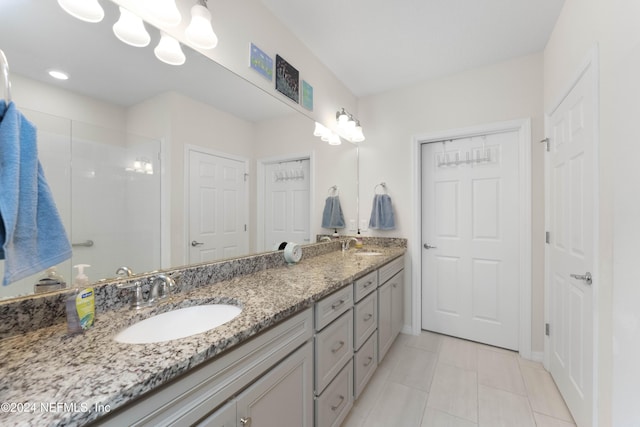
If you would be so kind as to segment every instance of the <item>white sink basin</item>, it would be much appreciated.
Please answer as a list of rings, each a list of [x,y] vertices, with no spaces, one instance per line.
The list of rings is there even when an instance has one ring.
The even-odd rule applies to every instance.
[[[380,252],[376,252],[370,251],[372,252],[366,251],[362,251],[364,252],[355,252],[354,254],[357,256],[378,256],[383,254]]]
[[[159,314],[136,323],[119,332],[113,340],[123,343],[137,344],[162,342],[202,333],[228,322],[240,314],[241,308],[234,305],[222,304],[210,304],[187,307]]]

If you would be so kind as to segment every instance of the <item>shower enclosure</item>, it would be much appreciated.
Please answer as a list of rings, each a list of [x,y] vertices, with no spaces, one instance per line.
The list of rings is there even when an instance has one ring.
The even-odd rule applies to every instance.
[[[71,267],[76,264],[88,264],[92,266],[87,271],[91,281],[114,276],[119,266],[127,266],[137,273],[157,269],[161,266],[161,192],[160,141],[30,110],[22,109],[22,113],[36,126],[38,134],[38,155],[73,249],[73,258],[55,267],[70,287],[75,275]],[[46,273],[42,272],[5,286],[0,286],[0,299],[30,294],[34,292],[34,286]],[[0,274],[4,274],[4,260],[0,260]]]

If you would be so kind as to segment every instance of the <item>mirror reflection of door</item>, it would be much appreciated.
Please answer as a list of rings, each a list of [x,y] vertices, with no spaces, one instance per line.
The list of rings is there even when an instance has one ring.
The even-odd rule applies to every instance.
[[[188,242],[189,264],[199,263],[248,254],[247,203],[246,161],[223,155],[216,155],[193,149],[189,150],[188,216],[189,224]]]
[[[310,159],[302,159],[266,164],[264,168],[264,204],[264,250],[277,250],[281,242],[294,242],[302,244],[310,242]]]

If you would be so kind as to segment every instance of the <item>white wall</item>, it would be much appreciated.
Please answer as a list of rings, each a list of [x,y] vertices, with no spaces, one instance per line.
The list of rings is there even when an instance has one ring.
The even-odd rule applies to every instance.
[[[489,123],[526,118],[532,118],[532,141],[543,139],[542,93],[542,54],[536,54],[509,61],[468,71],[381,94],[362,98],[359,103],[359,114],[367,139],[361,145],[360,180],[361,184],[360,201],[361,218],[369,219],[374,186],[382,181],[386,182],[389,193],[395,206],[397,229],[392,232],[369,232],[368,235],[399,236],[412,240],[420,238],[420,231],[412,228],[413,193],[412,168],[412,139],[414,135]],[[533,265],[532,338],[532,350],[541,352],[543,348],[543,320],[544,212],[543,147],[537,143],[532,146]],[[406,271],[405,325],[409,325],[411,318],[411,273]]]

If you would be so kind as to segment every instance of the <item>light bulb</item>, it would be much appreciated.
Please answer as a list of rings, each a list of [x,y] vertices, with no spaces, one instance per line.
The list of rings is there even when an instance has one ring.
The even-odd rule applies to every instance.
[[[170,65],[183,65],[186,59],[178,41],[164,32],[161,32],[161,38],[157,46],[155,47],[154,52],[158,59]]]
[[[58,0],[58,3],[63,10],[75,18],[88,22],[95,23],[100,22],[104,17],[104,11],[98,2],[98,0]]]
[[[341,140],[339,136],[336,134],[332,134],[328,142],[331,145],[339,145],[341,144]]]
[[[212,28],[211,19],[211,15],[209,11],[206,7],[196,3],[191,9],[192,20],[185,32],[187,39],[197,47],[204,49],[211,49],[217,46],[218,39]]]
[[[344,128],[346,125],[349,119],[349,117],[348,116],[343,107],[342,111],[337,114],[337,117],[338,125],[340,128]]]
[[[313,134],[315,136],[320,137],[325,133],[326,129],[323,125],[317,122],[315,122],[315,126]]]
[[[181,20],[181,16],[174,0],[145,0],[146,8],[152,15],[155,18],[163,24],[167,26],[175,26],[179,24]]]
[[[364,137],[362,128],[358,122],[355,127],[352,134],[351,139],[352,142],[361,142],[365,140],[365,137]]]
[[[120,18],[113,26],[113,31],[118,39],[125,43],[135,47],[142,47],[147,46],[150,42],[150,36],[145,27],[141,18],[126,9],[119,7],[120,11]]]

